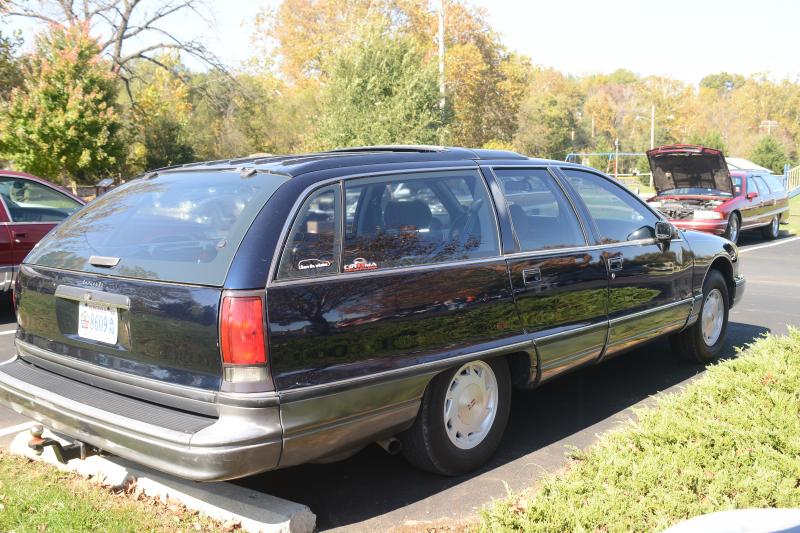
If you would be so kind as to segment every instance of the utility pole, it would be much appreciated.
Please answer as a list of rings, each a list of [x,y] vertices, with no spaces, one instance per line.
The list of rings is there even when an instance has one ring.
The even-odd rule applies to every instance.
[[[650,137],[650,149],[654,149],[655,133],[655,105],[651,105],[651,114]]]
[[[440,0],[439,5],[439,16],[438,20],[439,24],[438,37],[439,73],[439,84],[440,100],[439,104],[443,122],[445,120],[445,105],[445,9],[444,0]]]
[[[614,178],[618,180],[619,166],[619,138],[616,138],[614,143],[615,147],[615,155],[614,174]]]

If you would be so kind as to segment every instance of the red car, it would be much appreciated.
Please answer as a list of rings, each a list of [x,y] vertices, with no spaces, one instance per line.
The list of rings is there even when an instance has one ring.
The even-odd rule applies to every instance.
[[[47,181],[29,174],[6,170],[0,170],[0,291],[10,290],[18,266],[33,247],[56,225],[85,204],[81,198]]]
[[[730,172],[721,151],[694,145],[673,145],[656,148],[647,152],[657,194],[647,201],[666,215],[674,225],[682,229],[692,229],[721,235],[736,243],[741,231],[760,228],[765,238],[774,240],[779,234],[779,225],[787,221],[789,213],[789,206],[787,192],[780,177],[761,171],[740,171]]]

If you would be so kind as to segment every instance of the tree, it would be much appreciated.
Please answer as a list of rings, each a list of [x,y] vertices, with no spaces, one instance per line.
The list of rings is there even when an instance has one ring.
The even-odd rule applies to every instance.
[[[360,27],[381,25],[394,34],[414,40],[425,65],[435,69],[438,61],[436,39],[439,18],[428,0],[284,0],[273,10],[264,10],[257,19],[254,39],[259,56],[277,57],[277,69],[293,88],[326,84],[324,64],[337,51],[361,39]],[[457,0],[445,1],[445,44],[446,97],[453,127],[448,130],[447,143],[479,147],[488,142],[510,143],[515,133],[519,108],[527,93],[531,67],[528,58],[510,52],[503,46],[497,33],[491,28],[485,11],[472,8]]]
[[[716,149],[722,151],[723,153],[727,153],[726,146],[721,134],[716,131],[711,131],[703,135],[699,134],[695,134],[689,137],[688,143],[704,146],[704,147]]]
[[[11,36],[7,36],[0,33],[0,80],[2,80],[2,84],[0,84],[0,101],[6,100],[10,94],[11,90],[21,85],[23,80],[21,62],[17,56],[18,51],[22,45],[22,39],[20,34],[16,33]]]
[[[88,27],[74,26],[69,28],[55,27],[38,38],[35,53],[30,57],[23,86],[12,91],[9,102],[3,106],[0,116],[0,154],[13,162],[16,167],[50,179],[59,178],[66,184],[68,176],[84,181],[94,179],[115,169],[120,162],[123,151],[117,135],[120,127],[119,117],[115,109],[116,87],[115,82],[105,63],[99,58],[99,46],[88,34]]]
[[[713,89],[719,91],[723,90],[730,91],[743,86],[746,80],[745,77],[739,74],[724,72],[718,73],[705,76],[700,82],[700,87],[704,88]]]
[[[564,159],[568,153],[585,143],[584,136],[579,120],[579,112],[582,106],[582,94],[573,80],[552,69],[538,69],[533,74],[529,97],[522,103],[518,119],[518,127],[513,144],[517,150],[531,156]]]
[[[432,66],[423,64],[423,56],[412,39],[394,34],[384,28],[370,29],[364,38],[344,49],[325,64],[327,82],[321,94],[318,139],[319,148],[332,148],[359,145],[411,143],[436,144],[440,138],[443,125],[442,114],[438,106],[438,85],[436,73]]]
[[[750,158],[754,163],[769,169],[778,174],[783,173],[784,166],[790,162],[784,148],[778,140],[774,137],[769,135],[764,135],[759,141],[751,153]]]
[[[132,99],[129,84],[135,75],[135,64],[142,61],[151,63],[169,71],[169,65],[162,63],[158,56],[168,51],[184,52],[212,68],[225,70],[217,57],[198,39],[186,39],[167,29],[170,22],[181,21],[183,25],[199,21],[201,26],[207,26],[210,18],[204,14],[204,0],[35,0],[7,0],[0,4],[0,10],[8,15],[27,18],[53,25],[65,27],[93,28],[101,36],[97,42],[100,53],[109,59],[109,67],[125,84]]]

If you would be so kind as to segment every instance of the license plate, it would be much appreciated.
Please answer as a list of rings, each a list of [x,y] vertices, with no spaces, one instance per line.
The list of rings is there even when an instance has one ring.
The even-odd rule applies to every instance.
[[[79,306],[78,335],[81,337],[109,344],[116,344],[118,337],[118,313],[116,308],[88,303],[80,302]]]

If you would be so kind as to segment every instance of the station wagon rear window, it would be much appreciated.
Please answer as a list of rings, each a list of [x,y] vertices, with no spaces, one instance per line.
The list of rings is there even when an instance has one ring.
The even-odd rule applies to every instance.
[[[51,267],[140,279],[218,286],[223,284],[233,257],[252,221],[270,197],[287,178],[271,174],[257,173],[247,176],[231,171],[178,171],[134,180],[97,199],[51,232],[31,254],[25,262]],[[91,264],[92,256],[119,258],[118,264],[110,268]]]

